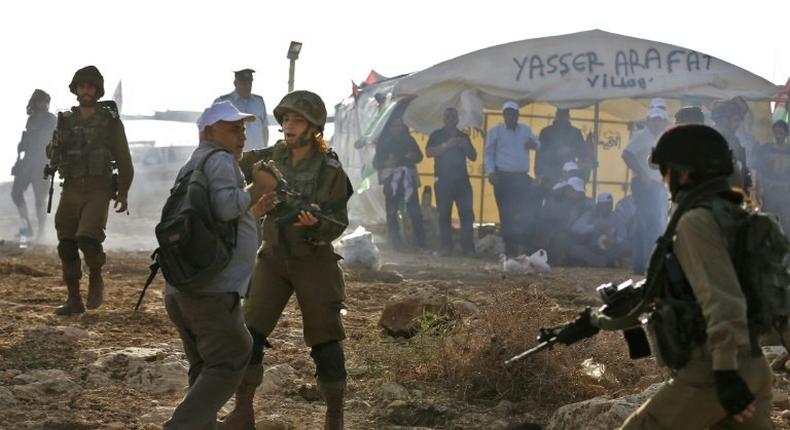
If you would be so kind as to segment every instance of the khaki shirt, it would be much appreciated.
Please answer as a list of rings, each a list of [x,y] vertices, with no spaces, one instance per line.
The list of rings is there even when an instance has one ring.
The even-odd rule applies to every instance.
[[[311,203],[317,204],[325,215],[347,225],[348,221],[346,203],[349,197],[348,179],[339,161],[325,154],[315,151],[309,156],[294,166],[290,158],[290,153],[284,141],[278,141],[273,147],[245,152],[239,162],[242,171],[248,183],[252,180],[252,167],[256,162],[272,160],[290,186],[305,197]],[[323,220],[310,227],[294,226],[296,220],[278,225],[275,220],[289,211],[288,206],[280,204],[266,216],[263,226],[263,250],[273,251],[282,256],[298,257],[311,255],[320,249],[331,252],[331,242],[339,237],[346,228]]]
[[[706,323],[707,340],[705,345],[713,357],[713,370],[729,370],[738,368],[738,350],[750,345],[747,317],[747,305],[729,253],[726,240],[712,213],[705,208],[696,208],[689,211],[682,216],[677,226],[673,249],[696,298],[701,307]]]

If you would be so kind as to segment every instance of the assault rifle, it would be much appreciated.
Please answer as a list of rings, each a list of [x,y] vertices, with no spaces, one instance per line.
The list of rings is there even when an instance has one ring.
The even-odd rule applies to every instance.
[[[55,174],[62,161],[61,146],[59,131],[61,128],[63,121],[63,117],[62,112],[58,112],[57,117],[57,124],[52,137],[51,145],[50,162],[44,167],[43,174],[43,179],[45,180],[49,179],[50,181],[48,192],[47,213],[51,213],[51,209],[54,189]]]
[[[581,339],[595,335],[600,330],[590,324],[591,310],[588,306],[574,321],[550,328],[541,328],[537,337],[538,345],[506,360],[504,364],[508,365],[550,348],[557,343],[569,345]],[[635,283],[630,279],[618,285],[611,283],[604,284],[595,288],[604,304],[598,312],[608,317],[615,318],[626,316],[642,300],[644,281]],[[629,348],[629,356],[634,359],[650,356],[650,347],[645,333],[641,326],[636,326],[624,330],[624,336]]]
[[[268,181],[276,181],[276,185],[273,187],[277,197],[278,205],[282,205],[286,208],[284,213],[274,218],[274,222],[279,225],[294,223],[299,214],[303,211],[311,213],[316,218],[339,226],[344,228],[348,225],[327,215],[319,208],[310,202],[307,198],[290,186],[273,162],[266,163],[261,161],[257,163],[261,170],[269,175]]]

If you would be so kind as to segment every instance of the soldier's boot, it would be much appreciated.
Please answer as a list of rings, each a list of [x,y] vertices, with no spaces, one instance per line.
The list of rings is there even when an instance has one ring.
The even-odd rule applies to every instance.
[[[244,378],[235,392],[235,407],[223,420],[218,423],[217,430],[255,430],[255,414],[253,404],[255,394],[257,387],[262,383],[263,369],[263,365],[248,365]]]
[[[346,380],[328,383],[322,382],[319,380],[317,384],[320,392],[324,399],[327,406],[324,426],[324,430],[342,430],[344,427],[344,397],[346,385]]]
[[[89,278],[87,304],[87,308],[91,310],[99,308],[103,302],[103,296],[104,284],[102,276],[102,268],[106,261],[106,254],[103,252],[102,245],[96,240],[84,237],[78,237],[77,241],[80,249],[84,254],[85,262],[89,269]]]
[[[80,280],[82,276],[81,267],[81,261],[78,259],[75,261],[62,262],[63,268],[63,279],[66,285],[68,293],[68,297],[65,304],[55,309],[54,314],[64,316],[82,313],[86,312],[83,304],[80,292]]]

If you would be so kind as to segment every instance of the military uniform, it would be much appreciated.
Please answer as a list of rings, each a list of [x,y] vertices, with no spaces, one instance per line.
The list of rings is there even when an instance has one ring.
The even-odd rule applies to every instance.
[[[709,209],[697,208],[686,212],[678,222],[673,249],[705,317],[707,341],[692,351],[690,361],[682,368],[674,372],[672,379],[623,424],[622,429],[773,429],[770,417],[772,373],[763,355],[755,356],[751,352],[746,312],[746,303],[728,249],[728,242],[722,234],[721,227]],[[752,418],[743,423],[737,423],[718,401],[713,371],[736,369],[756,398],[757,409]]]
[[[96,308],[101,304],[103,285],[101,270],[107,259],[101,244],[104,240],[110,200],[117,196],[126,198],[133,178],[133,166],[123,125],[114,106],[98,103],[93,114],[83,119],[78,106],[61,113],[56,132],[57,141],[53,140],[47,149],[48,155],[63,180],[61,197],[55,217],[55,225],[59,242],[58,251],[63,267],[63,278],[70,294],[67,305],[55,312],[63,314],[79,312],[82,305],[79,289],[79,283],[82,276],[80,257],[78,251],[82,251],[86,265],[90,270],[88,308]],[[77,72],[71,86],[75,86],[80,79],[102,78],[95,68],[90,66]],[[113,163],[118,167],[117,181],[113,175]],[[103,88],[97,92],[97,99],[103,95]],[[103,84],[103,79],[97,82]]]
[[[23,158],[18,158],[12,170],[14,178],[11,194],[12,199],[18,210],[24,225],[20,232],[21,235],[31,236],[31,225],[27,207],[24,196],[25,189],[32,185],[38,224],[36,235],[39,242],[43,235],[46,216],[47,182],[42,179],[42,173],[46,164],[46,146],[49,142],[56,124],[56,119],[53,114],[45,110],[35,110],[34,106],[37,101],[44,101],[48,104],[50,100],[49,94],[37,89],[33,94],[28,105],[29,116],[26,125],[25,131],[17,149],[18,154],[24,154]]]
[[[251,94],[246,98],[241,97],[235,90],[217,98],[214,103],[221,101],[230,101],[239,111],[249,113],[255,115],[256,120],[247,124],[245,131],[247,139],[245,147],[251,149],[261,149],[267,146],[269,136],[267,110],[263,97],[256,94]],[[251,69],[244,69],[235,72],[235,79],[249,82],[253,81],[253,74],[255,71]]]

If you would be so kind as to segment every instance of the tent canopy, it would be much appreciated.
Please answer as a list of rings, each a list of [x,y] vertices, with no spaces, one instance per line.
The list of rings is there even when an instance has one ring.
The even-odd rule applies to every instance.
[[[709,55],[686,48],[597,30],[519,41],[486,48],[448,60],[398,80],[394,90],[395,95],[419,95],[408,107],[404,118],[409,126],[423,133],[440,127],[443,108],[451,106],[459,109],[461,127],[479,127],[482,123],[483,109],[499,109],[506,100],[515,100],[522,105],[535,101],[549,102],[559,107],[577,108],[612,99],[641,99],[653,97],[688,99],[725,99],[740,95],[749,100],[767,100],[778,93],[778,87],[761,77]],[[626,120],[638,119],[645,111],[628,109],[635,117]]]

